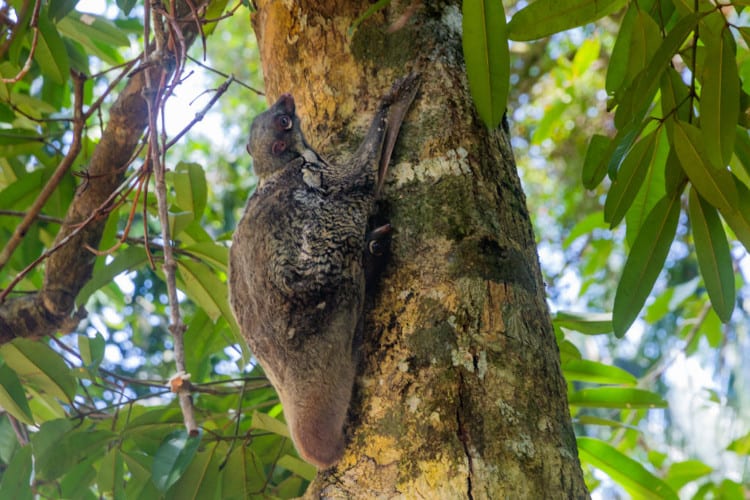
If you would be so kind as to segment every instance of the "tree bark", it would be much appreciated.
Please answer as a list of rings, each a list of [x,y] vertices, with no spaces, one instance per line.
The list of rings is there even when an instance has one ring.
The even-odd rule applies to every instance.
[[[290,90],[295,97],[306,136],[317,150],[339,159],[355,148],[378,101],[394,80],[412,71],[422,74],[421,90],[403,129],[385,185],[381,212],[394,227],[391,257],[367,317],[362,372],[351,409],[350,442],[346,455],[334,469],[320,473],[306,494],[310,498],[586,498],[556,345],[547,307],[532,228],[506,130],[489,130],[477,119],[467,86],[461,47],[460,2],[394,2],[350,32],[353,22],[370,6],[370,2],[336,0],[287,2],[259,0],[252,20],[258,39],[269,101]]]

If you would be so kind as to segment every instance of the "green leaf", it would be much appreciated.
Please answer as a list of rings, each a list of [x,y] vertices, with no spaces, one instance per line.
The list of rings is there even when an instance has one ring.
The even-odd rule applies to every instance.
[[[509,39],[519,41],[525,41],[537,39],[592,22],[618,11],[626,4],[626,0],[536,0],[516,13],[508,24]]]
[[[34,59],[38,64],[43,74],[57,84],[63,84],[68,80],[69,74],[69,62],[67,52],[63,42],[55,26],[50,20],[45,11],[38,16],[38,28],[39,32],[37,48],[34,54]]]
[[[184,210],[192,212],[194,220],[200,220],[206,205],[207,197],[207,188],[205,174],[202,166],[196,163],[179,162],[173,175],[173,180],[177,206]]]
[[[577,441],[579,453],[582,462],[590,464],[605,473],[632,495],[638,498],[663,499],[677,500],[678,496],[670,487],[647,470],[639,463],[605,442],[590,437],[578,437]]]
[[[666,408],[667,404],[660,395],[649,391],[633,388],[609,387],[598,387],[579,390],[569,395],[568,401],[571,406],[602,408],[637,409]]]
[[[10,342],[0,347],[0,354],[10,368],[16,372],[23,381],[65,402],[70,402],[74,396],[78,385],[70,369],[60,356],[44,343],[22,338],[17,338]]]
[[[12,459],[3,472],[0,487],[0,498],[19,500],[32,500],[33,497],[31,484],[32,462],[32,446],[28,445],[17,449]]]
[[[579,313],[558,311],[553,317],[553,322],[555,326],[561,327],[572,330],[591,335],[608,333],[612,331],[612,316],[608,313]]]
[[[628,8],[620,23],[619,31],[610,58],[606,73],[605,88],[609,95],[614,95],[627,80],[626,77],[628,75],[630,67],[629,62],[630,58],[630,54],[633,50],[632,45],[638,42],[633,40],[635,36],[634,31],[634,24],[638,14],[641,10],[637,5],[633,3]],[[630,75],[630,80],[636,76],[637,73]]]
[[[213,446],[208,450],[197,453],[182,476],[169,490],[166,497],[168,499],[181,500],[189,500],[218,499],[220,491],[221,483],[219,480],[220,464],[220,459],[216,454],[217,446]]]
[[[129,46],[129,40],[123,31],[107,19],[91,14],[85,14],[74,12],[67,16],[59,22],[58,27],[61,33],[66,37],[80,44],[91,54],[109,64],[118,64],[122,61],[122,57],[115,47]]]
[[[634,385],[638,382],[635,377],[626,371],[618,367],[614,366],[587,360],[571,360],[562,364],[562,370],[566,380],[572,380],[603,384],[617,384]]]
[[[630,8],[635,13],[632,17],[630,32],[624,39],[624,43],[629,43],[625,50],[620,49],[625,54],[619,56],[626,60],[614,61],[625,67],[621,71],[616,71],[611,82],[609,73],[612,69],[612,60],[608,66],[607,81],[610,85],[619,84],[612,91],[619,91],[614,93],[613,105],[618,103],[622,84],[634,81],[646,66],[653,51],[653,47],[657,47],[661,42],[661,30],[649,13],[633,3]],[[616,42],[616,49],[621,37],[620,33]],[[620,82],[614,79],[621,78]]]
[[[660,136],[660,129],[657,129],[641,139],[630,150],[620,166],[616,177],[609,190],[604,209],[604,220],[610,223],[613,229],[623,218],[633,202],[642,186],[650,165],[654,157],[657,141]]]
[[[52,480],[58,478],[74,468],[78,463],[104,455],[109,444],[118,437],[115,433],[106,430],[88,429],[75,429],[60,423],[62,420],[53,420],[42,425],[41,429],[32,439],[35,461],[35,472],[40,479]]]
[[[712,472],[712,468],[700,461],[696,460],[686,460],[688,461],[673,463],[670,467],[665,477],[665,481],[674,491],[678,491],[688,483],[696,480]]]
[[[505,14],[501,0],[463,0],[462,8],[463,16],[463,50],[470,91],[480,117],[489,128],[494,129],[499,125],[505,112],[509,89],[510,61]]]
[[[701,198],[694,188],[690,190],[689,207],[689,213],[697,257],[700,271],[713,307],[722,322],[726,323],[730,320],[735,304],[735,280],[732,259],[726,236],[720,219],[716,210]]]
[[[621,421],[608,419],[594,416],[590,415],[582,415],[574,419],[574,424],[589,425],[594,425],[611,427],[616,428],[625,428],[636,431],[640,430],[635,426],[630,425],[626,424]]]
[[[627,259],[616,292],[613,311],[613,326],[616,337],[622,337],[635,320],[649,295],[661,270],[676,232],[680,210],[680,197],[669,198],[665,197],[655,205],[643,224]]]
[[[93,338],[85,334],[79,334],[77,337],[77,344],[80,355],[85,366],[93,368],[97,368],[103,359],[106,345],[106,341],[100,333],[98,331]]]
[[[593,134],[586,152],[582,170],[582,181],[584,186],[588,189],[593,189],[601,183],[605,176],[607,171],[606,167],[608,158],[610,153],[611,139],[603,135]]]
[[[684,175],[675,154],[672,160],[677,166],[669,166],[670,157],[669,156],[670,150],[668,134],[660,132],[652,158],[651,163],[641,187],[627,212],[625,216],[626,224],[626,241],[631,248],[646,218],[658,201],[666,196],[665,180],[667,167],[676,168],[684,178]],[[682,194],[675,191],[674,196]]]
[[[698,190],[699,194],[713,206],[724,212],[730,212],[736,209],[739,202],[738,193],[729,171],[723,168],[719,169],[712,165],[705,151],[703,137],[699,129],[686,122],[677,121],[674,128],[674,147],[683,169],[693,186]]]
[[[203,262],[223,272],[227,272],[228,262],[228,256],[229,252],[226,246],[212,241],[197,243],[187,246],[181,248],[181,250],[199,259]]]
[[[180,258],[177,263],[178,267],[177,279],[181,281],[180,287],[199,307],[203,308],[207,315],[215,322],[219,316],[223,316],[229,321],[233,321],[233,315],[229,305],[227,288],[207,265]]]
[[[104,497],[116,499],[123,497],[124,477],[124,467],[122,454],[119,449],[115,447],[110,450],[101,461],[99,465],[99,469],[96,480],[99,492],[105,494]]]
[[[55,22],[57,22],[74,9],[79,0],[50,0],[48,10],[49,17]]]
[[[118,27],[111,21],[104,17],[89,13],[72,12],[71,14],[61,21],[61,25],[69,26],[79,33],[87,37],[94,42],[104,45],[114,47],[129,47],[130,41],[124,31]]]
[[[189,437],[186,431],[182,429],[168,435],[155,453],[152,466],[152,474],[154,483],[161,492],[167,491],[171,486],[177,482],[191,463],[201,441],[201,436]]]
[[[673,130],[674,122],[678,119],[683,121],[687,121],[690,114],[689,99],[689,88],[682,80],[678,72],[674,68],[668,67],[662,76],[660,84],[662,116],[665,118],[670,117],[665,122],[669,139],[673,144]]]
[[[34,420],[27,399],[26,394],[22,386],[18,376],[5,362],[0,362],[0,405],[6,411],[23,423],[30,425],[34,425]]]
[[[277,465],[286,469],[311,482],[315,477],[317,473],[317,469],[312,465],[298,458],[289,455],[285,455],[278,460]]]
[[[137,246],[130,246],[118,252],[110,263],[102,268],[98,268],[92,277],[81,290],[76,299],[76,303],[79,307],[84,305],[88,299],[94,292],[113,281],[115,277],[124,272],[140,268],[148,262],[148,257],[144,248]]]
[[[724,30],[722,35],[714,36],[701,36],[707,50],[704,66],[700,104],[701,131],[705,140],[705,151],[712,165],[723,167],[729,163],[734,149],[735,131],[740,109],[740,90],[738,70],[735,58],[735,43],[729,30]]]
[[[267,414],[256,411],[253,411],[252,427],[257,429],[269,431],[270,432],[287,438],[291,438],[286,424],[272,417]]]
[[[256,456],[251,447],[235,447],[229,456],[225,465],[222,486],[222,496],[225,498],[251,498],[251,494],[261,492],[265,486],[265,477],[262,461]]]
[[[680,19],[659,46],[648,64],[628,86],[624,91],[619,103],[615,119],[615,123],[619,130],[625,128],[630,124],[638,123],[642,121],[650,105],[659,86],[662,73],[668,68],[673,57],[677,52],[687,37],[697,24],[699,17],[695,14],[691,14]]]
[[[732,180],[738,193],[739,203],[736,208],[730,211],[721,213],[724,219],[735,234],[737,238],[744,246],[747,251],[750,252],[750,190],[741,182],[736,177],[732,176]]]
[[[750,455],[750,433],[732,441],[726,449],[730,451],[734,452],[740,455]]]

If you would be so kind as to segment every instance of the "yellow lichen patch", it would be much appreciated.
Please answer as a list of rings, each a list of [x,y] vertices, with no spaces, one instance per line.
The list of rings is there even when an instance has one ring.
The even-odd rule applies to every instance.
[[[386,465],[398,461],[401,455],[395,438],[391,436],[375,434],[371,434],[368,438],[363,450],[364,454],[380,465]]]
[[[460,464],[457,471],[455,464],[443,456],[439,456],[437,460],[425,460],[418,462],[419,473],[410,477],[408,481],[399,483],[398,490],[409,493],[409,498],[463,498],[466,493],[466,477],[468,473],[468,468],[466,464]]]

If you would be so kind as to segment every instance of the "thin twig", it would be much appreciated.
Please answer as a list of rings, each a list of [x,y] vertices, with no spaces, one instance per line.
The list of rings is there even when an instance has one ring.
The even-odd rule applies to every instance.
[[[61,224],[64,222],[61,218],[50,216],[42,214],[37,214],[34,219],[44,222],[48,222],[52,223]],[[10,210],[0,210],[0,216],[23,217],[27,216],[27,212]]]
[[[193,120],[185,127],[171,140],[166,144],[165,149],[168,149],[180,140],[187,132],[190,129],[198,122],[202,120],[210,109],[226,91],[231,83],[235,81],[233,76],[229,76],[229,78],[220,86],[216,90],[216,91],[204,108],[195,113]]]
[[[176,272],[177,266],[172,249],[172,243],[170,231],[165,176],[165,166],[162,159],[156,125],[160,108],[163,114],[162,101],[166,72],[162,71],[159,75],[159,85],[155,87],[151,77],[152,71],[146,71],[147,86],[146,91],[152,94],[146,96],[149,120],[148,141],[148,156],[151,161],[155,180],[155,190],[164,246],[164,259],[163,268],[167,286],[170,314],[170,323],[169,328],[174,340],[174,352],[176,368],[178,374],[186,373],[184,341],[184,334],[186,327],[182,321],[176,285]],[[185,426],[189,435],[194,436],[198,434],[198,429],[192,400],[187,384],[178,384],[175,391],[182,411]],[[180,45],[179,57],[184,57],[185,49],[184,41],[180,35],[176,35]],[[177,79],[182,66],[178,57],[177,66],[175,70]],[[158,19],[154,16],[154,27],[158,26]]]
[[[264,96],[265,93],[245,83],[240,80],[234,79],[233,75],[229,75],[218,70],[212,67],[205,64],[189,55],[187,55],[187,59],[205,69],[225,78],[233,78],[236,83],[250,90],[260,96]]]
[[[72,71],[74,87],[74,114],[73,139],[68,151],[24,218],[18,226],[0,255],[0,269],[2,269],[23,239],[26,233],[47,201],[63,178],[77,157],[81,147],[81,140],[84,122],[82,109],[83,97],[83,90],[84,76]]]
[[[41,0],[36,0],[35,3],[30,22],[30,26],[33,31],[33,36],[31,45],[27,59],[24,65],[17,75],[11,78],[4,78],[0,79],[4,83],[15,83],[19,81],[27,74],[31,67],[32,62],[37,46],[39,33],[38,22],[39,15],[41,4]]]

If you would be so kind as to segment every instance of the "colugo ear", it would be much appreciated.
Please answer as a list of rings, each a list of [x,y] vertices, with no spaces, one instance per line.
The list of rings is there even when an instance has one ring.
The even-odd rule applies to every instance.
[[[271,150],[273,155],[278,156],[280,155],[286,150],[287,146],[286,142],[280,140],[276,140],[272,145],[272,146]]]

